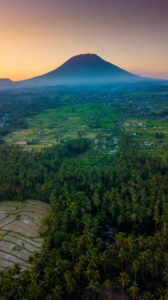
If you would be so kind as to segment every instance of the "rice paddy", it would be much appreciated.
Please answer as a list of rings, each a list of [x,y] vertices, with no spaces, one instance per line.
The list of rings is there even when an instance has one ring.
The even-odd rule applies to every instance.
[[[28,200],[24,202],[6,201],[0,202],[0,270],[4,271],[11,267],[17,262],[23,271],[27,268],[31,269],[31,265],[29,261],[29,256],[35,251],[39,251],[41,247],[43,240],[40,236],[39,231],[39,227],[41,223],[41,219],[48,213],[49,209],[49,205],[40,201],[34,200]]]

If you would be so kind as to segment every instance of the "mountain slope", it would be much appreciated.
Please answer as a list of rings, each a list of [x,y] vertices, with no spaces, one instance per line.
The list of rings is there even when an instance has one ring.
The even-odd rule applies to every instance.
[[[58,68],[46,74],[27,80],[20,82],[23,85],[37,86],[66,85],[83,85],[102,84],[106,84],[112,82],[124,82],[137,81],[141,79],[141,77],[137,76],[122,69],[102,59],[98,56],[94,54],[85,54],[79,55],[73,57],[66,62]]]
[[[11,88],[14,84],[14,82],[7,78],[0,78],[0,89],[4,89]]]

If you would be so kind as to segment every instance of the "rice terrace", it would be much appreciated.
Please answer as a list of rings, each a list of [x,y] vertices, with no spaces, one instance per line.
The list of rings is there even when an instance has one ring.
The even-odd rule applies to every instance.
[[[1,202],[0,207],[0,271],[6,271],[10,267],[17,263],[20,267],[22,271],[27,268],[31,268],[31,265],[28,260],[29,256],[35,251],[39,251],[43,240],[40,236],[39,231],[41,220],[47,213],[49,209],[49,205],[41,201],[33,200],[28,200],[24,202],[14,201],[5,201]]]

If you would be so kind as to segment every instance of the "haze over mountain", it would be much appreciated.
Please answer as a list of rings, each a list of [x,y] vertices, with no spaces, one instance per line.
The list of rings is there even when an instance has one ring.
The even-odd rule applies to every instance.
[[[35,85],[39,86],[40,85],[85,85],[100,84],[104,84],[112,82],[125,81],[136,81],[141,78],[120,68],[104,60],[95,54],[81,54],[71,58],[58,68],[46,74],[27,80],[22,81],[22,84]]]
[[[135,75],[120,68],[104,60],[96,54],[81,54],[71,58],[58,68],[50,72],[40,76],[25,80],[21,81],[13,82],[7,79],[0,79],[0,88],[5,87],[3,88],[12,87],[35,87],[46,86],[69,85],[86,85],[107,84],[121,82],[134,82],[141,81],[142,77]]]

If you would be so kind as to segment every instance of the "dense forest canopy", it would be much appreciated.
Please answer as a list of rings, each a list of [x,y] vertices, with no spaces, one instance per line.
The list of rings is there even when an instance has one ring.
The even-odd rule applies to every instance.
[[[124,150],[111,157],[106,165],[102,168],[84,168],[79,165],[77,157],[81,151],[86,151],[89,146],[88,141],[82,139],[63,146],[54,146],[40,153],[29,153],[13,147],[1,146],[0,150],[1,178],[1,198],[24,199],[32,197],[49,202],[51,206],[50,215],[44,219],[45,230],[41,229],[45,240],[42,251],[31,258],[33,265],[32,271],[25,271],[20,274],[17,265],[14,269],[1,274],[0,286],[2,299],[94,299],[101,298],[101,290],[116,289],[121,289],[133,298],[150,299],[165,299],[168,292],[167,285],[167,249],[168,219],[168,164],[163,162],[159,157],[146,154],[138,153],[136,149],[125,145]],[[2,164],[7,161],[6,167]]]
[[[80,93],[69,92],[69,96],[50,91],[51,98],[47,100],[47,91],[42,100],[37,92],[30,97],[20,98],[21,103],[8,101],[9,95],[1,95],[2,100],[2,118],[7,111],[5,122],[0,131],[1,136],[0,155],[0,200],[24,201],[28,199],[34,199],[41,200],[50,204],[50,213],[44,219],[40,229],[44,242],[41,250],[29,258],[33,269],[21,272],[18,265],[4,272],[0,272],[0,299],[7,300],[31,299],[35,300],[47,299],[72,300],[87,299],[108,299],[111,293],[118,292],[121,299],[164,300],[168,299],[168,238],[168,169],[166,140],[167,94],[163,93],[161,87],[152,93],[151,88],[146,91],[146,86],[138,100],[139,106],[132,100],[137,95],[135,90],[106,92],[102,91],[96,97],[96,92],[88,91],[83,98]],[[23,147],[6,142],[6,136],[17,133],[29,126],[29,118],[49,109],[58,109],[65,105],[63,122],[66,122],[67,106],[70,102],[73,106],[71,113],[75,110],[73,104],[78,107],[78,111],[82,116],[80,122],[86,121],[88,128],[94,130],[95,134],[92,138],[79,130],[77,137],[68,140],[63,139],[49,147],[33,148],[27,150]],[[85,105],[91,112],[89,118],[84,119]],[[146,94],[150,98],[142,114],[141,108],[145,102]],[[111,119],[103,119],[104,112],[110,115]],[[162,100],[158,109],[158,100],[159,94]],[[95,99],[85,100],[93,94]],[[17,99],[18,94],[11,96]],[[152,143],[149,147],[149,137]]]

